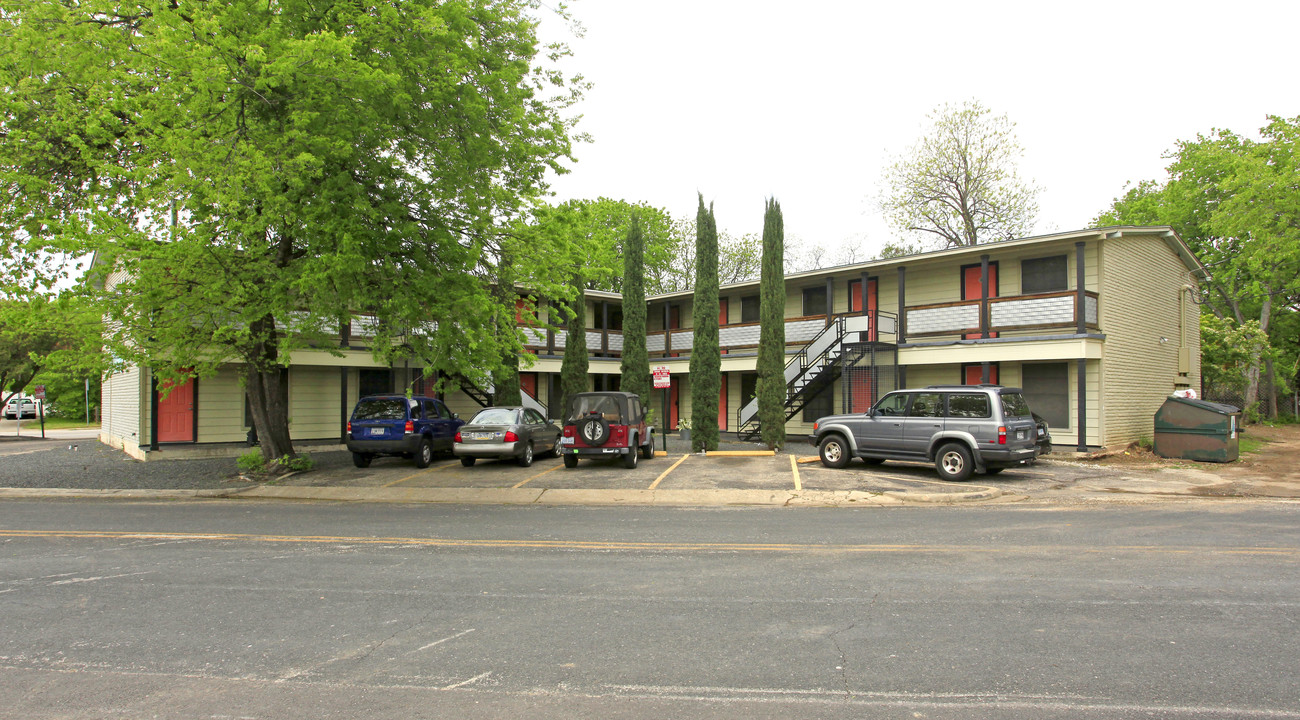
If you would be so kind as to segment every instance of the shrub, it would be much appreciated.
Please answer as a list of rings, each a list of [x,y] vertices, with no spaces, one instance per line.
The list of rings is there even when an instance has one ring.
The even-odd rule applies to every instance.
[[[250,474],[261,473],[264,467],[264,462],[260,451],[255,449],[239,456],[237,460],[237,465],[241,473]]]

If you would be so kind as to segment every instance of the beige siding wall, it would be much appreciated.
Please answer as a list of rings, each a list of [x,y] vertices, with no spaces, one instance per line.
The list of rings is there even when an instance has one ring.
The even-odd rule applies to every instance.
[[[1183,320],[1193,365],[1191,373],[1183,379],[1177,376],[1180,335],[1179,311],[1182,286],[1189,283],[1189,274],[1177,255],[1158,237],[1128,236],[1106,242],[1102,255],[1102,281],[1099,310],[1102,331],[1106,334],[1101,404],[1104,432],[1101,445],[1115,445],[1153,436],[1153,414],[1181,381],[1199,388],[1199,326],[1196,321],[1194,303],[1187,302]]]
[[[101,399],[102,411],[101,432],[124,443],[138,446],[143,438],[143,419],[142,404],[147,402],[147,394],[145,390],[146,376],[139,367],[133,367],[128,370],[111,375],[101,384]]]
[[[216,375],[198,379],[198,442],[246,442],[248,429],[244,422],[244,391],[240,381],[240,366],[228,365],[222,367]]]
[[[297,366],[290,368],[289,385],[289,408],[290,432],[293,439],[314,439],[337,438],[340,433],[340,374],[338,368],[318,366]]]

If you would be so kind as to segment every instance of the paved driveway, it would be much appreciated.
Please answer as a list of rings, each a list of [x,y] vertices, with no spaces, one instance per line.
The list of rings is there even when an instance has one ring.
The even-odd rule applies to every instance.
[[[1232,466],[1183,464],[1113,466],[1057,453],[1027,469],[1009,469],[996,476],[977,475],[968,483],[939,482],[932,465],[890,462],[871,467],[856,460],[844,469],[825,468],[816,460],[814,447],[796,441],[780,454],[754,457],[711,453],[706,456],[689,454],[686,446],[673,437],[665,455],[661,444],[652,460],[642,459],[636,469],[623,468],[619,459],[582,461],[570,470],[558,458],[539,458],[525,469],[510,461],[481,460],[468,469],[453,457],[438,458],[430,468],[420,470],[409,460],[379,457],[366,469],[353,467],[349,453],[333,450],[308,449],[315,463],[315,470],[262,484],[281,487],[584,490],[758,490],[787,493],[792,491],[883,494],[967,494],[984,487],[997,489],[1005,499],[1026,498],[1051,502],[1181,495],[1259,495],[1288,497],[1287,492],[1262,489],[1273,486],[1231,480]],[[224,490],[256,484],[240,476],[233,458],[140,463],[89,438],[37,440],[0,437],[0,487],[93,490]],[[753,444],[733,443],[723,446],[726,451],[756,450]]]

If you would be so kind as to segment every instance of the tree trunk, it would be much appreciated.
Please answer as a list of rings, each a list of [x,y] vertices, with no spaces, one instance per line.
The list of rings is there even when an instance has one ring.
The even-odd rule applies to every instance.
[[[1252,349],[1250,365],[1246,374],[1247,385],[1244,403],[1244,409],[1249,411],[1258,401],[1262,359],[1262,348]],[[1268,332],[1272,301],[1271,295],[1266,295],[1261,308],[1260,317],[1260,326],[1266,337]]]
[[[1274,419],[1278,419],[1278,395],[1274,364],[1273,360],[1270,358],[1264,361],[1264,376],[1267,406],[1267,417]]]
[[[255,431],[268,469],[273,471],[282,457],[297,457],[290,438],[288,423],[287,388],[284,384],[284,368],[278,364],[278,347],[276,342],[274,317],[268,315],[252,324],[253,337],[258,339],[246,359],[244,376],[246,393]]]

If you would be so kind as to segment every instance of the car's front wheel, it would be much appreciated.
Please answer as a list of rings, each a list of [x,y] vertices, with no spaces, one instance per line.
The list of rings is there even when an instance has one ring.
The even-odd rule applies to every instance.
[[[966,446],[956,443],[950,443],[940,447],[935,460],[935,467],[942,479],[955,482],[967,481],[971,476],[974,469],[971,453]]]
[[[819,453],[822,464],[831,468],[842,468],[848,465],[851,458],[851,453],[843,437],[837,434],[831,434],[824,437],[819,445]]]
[[[352,453],[354,465],[358,468],[367,468],[371,464],[372,456],[364,453],[354,452]]]

